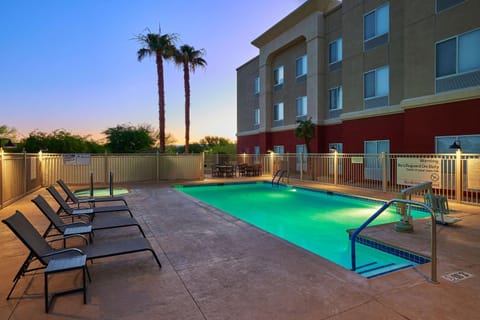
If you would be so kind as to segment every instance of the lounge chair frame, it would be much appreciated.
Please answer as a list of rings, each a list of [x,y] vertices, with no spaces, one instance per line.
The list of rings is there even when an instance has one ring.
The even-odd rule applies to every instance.
[[[48,191],[57,202],[60,207],[57,213],[65,212],[64,213],[72,216],[81,215],[90,215],[92,220],[94,218],[95,214],[99,213],[110,212],[108,213],[117,212],[128,211],[130,217],[134,217],[129,207],[124,205],[118,206],[106,206],[90,208],[80,209],[72,208],[64,199],[53,185],[50,185],[47,189]]]
[[[159,267],[162,267],[157,255],[146,238],[141,238],[128,239],[100,244],[92,244],[76,248],[67,248],[57,249],[52,247],[40,234],[35,228],[21,212],[17,210],[15,214],[3,220],[2,220],[30,251],[26,259],[13,279],[14,283],[7,297],[7,301],[11,296],[20,278],[27,273],[46,268],[50,260],[55,257],[66,258],[78,255],[86,254],[86,259],[91,261],[95,259],[146,251],[150,251]],[[34,261],[38,261],[42,266],[29,268],[30,264]],[[90,280],[90,277],[87,269],[87,274]]]
[[[125,198],[120,196],[95,197],[81,198],[77,197],[75,194],[62,179],[56,181],[66,195],[65,201],[68,203],[70,202],[74,204],[78,207],[83,204],[87,204],[90,206],[95,207],[96,202],[123,202],[125,206],[129,206]]]

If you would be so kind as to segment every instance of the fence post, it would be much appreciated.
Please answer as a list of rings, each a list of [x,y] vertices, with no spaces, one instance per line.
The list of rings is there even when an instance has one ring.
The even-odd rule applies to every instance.
[[[338,150],[336,149],[335,148],[334,153],[334,185],[337,185],[338,183]]]
[[[108,153],[109,152],[105,151],[104,160],[104,167],[105,171],[104,172],[104,183],[106,183],[108,181],[109,177],[109,173],[110,171],[109,166]]]
[[[24,161],[24,165],[23,184],[23,193],[26,194],[27,192],[27,154],[25,148],[23,150]]]
[[[94,175],[93,171],[90,171],[90,197],[94,198]]]
[[[461,149],[457,149],[456,153],[455,172],[455,181],[456,179],[455,187],[456,185],[455,192],[455,198],[458,202],[462,201],[463,189],[462,181],[463,176],[462,159],[462,153]]]
[[[156,151],[156,180],[158,183],[159,179],[159,174],[160,168],[159,170],[160,164],[160,158],[158,148]]]
[[[304,171],[303,164],[303,158],[304,154],[302,151],[300,154],[300,179],[302,182],[303,178],[303,169]]]
[[[386,154],[387,153],[383,152],[381,154],[382,173],[382,188],[383,192],[386,192],[387,190],[387,184],[388,180],[387,173],[388,175],[387,168],[387,159]]]

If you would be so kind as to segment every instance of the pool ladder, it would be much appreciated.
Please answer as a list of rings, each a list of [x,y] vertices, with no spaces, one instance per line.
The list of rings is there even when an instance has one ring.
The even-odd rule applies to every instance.
[[[430,213],[431,221],[431,274],[430,281],[437,284],[437,264],[436,253],[437,249],[436,238],[436,223],[435,214],[429,206],[424,203],[411,200],[411,195],[414,193],[425,190],[431,194],[432,192],[432,182],[425,182],[402,190],[402,197],[409,196],[409,199],[392,199],[386,203],[369,218],[350,236],[351,246],[351,259],[352,271],[356,271],[357,268],[356,263],[356,254],[355,245],[357,236],[374,220],[390,206],[396,203],[402,203],[423,208]]]
[[[276,184],[278,186],[282,177],[287,173],[287,171],[282,169],[278,169],[280,170],[277,170],[272,179],[272,187]],[[277,179],[275,183],[275,181],[276,177]]]

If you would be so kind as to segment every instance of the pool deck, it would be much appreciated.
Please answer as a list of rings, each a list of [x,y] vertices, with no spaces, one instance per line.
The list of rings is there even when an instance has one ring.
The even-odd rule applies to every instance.
[[[125,196],[135,216],[143,227],[163,266],[160,270],[149,252],[95,260],[89,267],[92,280],[88,285],[87,304],[83,304],[81,292],[56,298],[49,314],[44,313],[43,288],[43,271],[21,278],[11,300],[5,300],[14,276],[27,254],[27,250],[4,224],[0,224],[0,319],[116,319],[235,320],[330,319],[479,319],[480,312],[480,207],[468,206],[450,202],[450,205],[463,220],[452,226],[437,225],[438,255],[438,283],[429,282],[431,263],[369,280],[200,202],[171,188],[166,184],[136,184],[128,186],[130,192]],[[430,226],[428,220],[415,220],[413,234],[393,232],[391,224],[365,229],[365,234],[390,243],[400,245],[426,255],[430,255]],[[53,201],[44,188],[1,210],[0,218],[4,219],[18,210],[22,211],[39,230],[43,231],[47,226],[47,221],[30,200],[38,193]],[[73,272],[50,277],[50,292],[80,285],[79,273]],[[136,228],[95,232],[95,242],[112,241],[124,237],[136,237],[140,235]],[[459,271],[474,275],[455,283],[441,277]],[[355,190],[356,194],[379,198],[391,198],[388,194]],[[333,191],[352,192],[342,188],[325,187]]]

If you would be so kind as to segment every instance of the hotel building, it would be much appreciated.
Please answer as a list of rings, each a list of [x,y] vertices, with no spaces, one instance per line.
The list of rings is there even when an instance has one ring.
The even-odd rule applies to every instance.
[[[480,0],[410,0],[406,1],[364,0],[307,0],[304,4],[251,42],[259,51],[259,55],[237,68],[237,153],[258,154],[273,151],[277,153],[305,153],[304,141],[295,137],[296,121],[311,119],[315,126],[315,136],[308,147],[311,153],[324,153],[333,148],[345,153],[439,153],[452,152],[449,146],[457,140],[464,153],[480,153]]]

